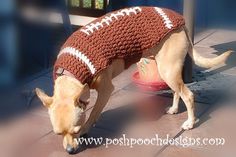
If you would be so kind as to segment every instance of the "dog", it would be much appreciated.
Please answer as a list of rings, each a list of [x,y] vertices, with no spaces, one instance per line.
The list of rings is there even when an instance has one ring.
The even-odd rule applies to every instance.
[[[182,77],[182,69],[186,55],[189,54],[195,64],[201,67],[208,68],[216,66],[225,62],[232,51],[228,51],[214,58],[205,58],[198,54],[194,48],[187,31],[181,16],[167,9],[163,9],[155,7],[135,7],[114,12],[100,18],[94,22],[82,28],[68,40],[59,54],[58,60],[55,65],[61,64],[62,67],[55,66],[54,72],[55,76],[54,94],[51,98],[41,90],[37,88],[35,92],[46,108],[47,106],[54,133],[64,136],[63,145],[68,153],[73,153],[78,147],[77,137],[87,132],[91,126],[97,121],[102,111],[109,99],[114,88],[112,83],[112,79],[124,71],[129,65],[137,63],[143,57],[155,56],[155,58],[160,76],[168,85],[173,91],[173,105],[168,109],[167,113],[175,115],[178,111],[179,99],[181,98],[186,105],[188,118],[182,125],[183,130],[188,130],[193,128],[196,121],[194,99],[194,95],[184,83]],[[89,102],[89,93],[90,89],[95,89],[98,94],[96,102],[87,122],[85,122],[85,112],[86,106]],[[84,45],[98,43],[100,40],[104,40],[106,44],[90,48],[81,46],[77,48],[69,47],[67,45]],[[110,45],[116,39],[109,39],[109,34],[116,34],[123,30],[126,32],[119,38],[122,42],[117,41]],[[128,28],[119,29],[128,25],[118,25],[118,23],[123,20],[130,23]],[[76,70],[72,69],[66,70],[65,59],[69,66],[75,66]],[[159,33],[158,41],[155,35],[150,35],[150,32]],[[127,54],[122,50],[130,42],[131,47],[126,47]],[[101,55],[97,50],[106,52],[108,55]],[[99,58],[99,56],[111,57],[107,59]],[[142,18],[150,16],[150,21]],[[126,41],[123,40],[128,37],[132,40]],[[155,32],[155,24],[159,26]],[[102,35],[107,36],[107,38],[100,38]],[[131,33],[133,28],[136,28],[132,35]],[[142,38],[136,41],[136,37]],[[80,51],[86,51],[85,55]],[[86,44],[79,43],[88,41]],[[109,51],[108,47],[112,49],[112,52]],[[138,23],[145,20],[145,23]],[[118,44],[126,43],[123,46]],[[122,55],[131,55],[125,56],[122,59]],[[99,40],[93,36],[98,36]],[[177,22],[174,21],[176,16]],[[163,38],[159,38],[163,34]],[[108,31],[112,28],[111,32]],[[93,38],[93,40],[88,39]]]

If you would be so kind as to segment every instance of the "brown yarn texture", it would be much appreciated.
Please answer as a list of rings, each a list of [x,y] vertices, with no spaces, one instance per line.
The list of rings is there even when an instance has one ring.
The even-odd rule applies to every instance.
[[[143,10],[136,14],[132,13],[129,15],[123,16],[113,20],[109,25],[105,25],[89,35],[79,30],[74,33],[70,36],[62,47],[62,49],[66,47],[71,47],[75,48],[87,56],[97,70],[93,75],[89,70],[88,66],[75,57],[67,53],[60,55],[56,61],[54,68],[54,80],[56,77],[56,71],[58,68],[62,68],[68,71],[74,75],[82,84],[88,83],[90,85],[94,77],[96,77],[100,71],[106,68],[111,64],[114,59],[118,59],[120,58],[125,60],[125,67],[127,68],[141,59],[143,51],[152,47],[156,45],[167,35],[171,32],[179,28],[185,24],[183,17],[179,14],[171,10],[161,8],[168,17],[174,26],[170,30],[166,27],[164,19],[157,12],[154,7],[139,7]],[[112,15],[109,13],[91,22],[94,23],[99,22],[106,16]],[[112,12],[117,13],[118,11]]]

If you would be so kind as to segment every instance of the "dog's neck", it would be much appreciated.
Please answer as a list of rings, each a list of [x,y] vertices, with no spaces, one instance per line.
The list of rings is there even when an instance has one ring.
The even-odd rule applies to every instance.
[[[54,93],[60,100],[61,98],[68,99],[73,99],[77,101],[77,103],[79,103],[86,108],[89,103],[90,94],[90,90],[88,86],[86,85],[81,84],[73,75],[68,72],[64,70],[62,70],[55,82],[55,89]]]
[[[62,68],[58,68],[56,72],[56,78],[60,76],[65,76],[63,75],[68,76],[74,78],[76,78],[73,74],[66,70]],[[94,84],[97,78],[96,76],[89,85],[90,89],[95,89],[95,88]]]

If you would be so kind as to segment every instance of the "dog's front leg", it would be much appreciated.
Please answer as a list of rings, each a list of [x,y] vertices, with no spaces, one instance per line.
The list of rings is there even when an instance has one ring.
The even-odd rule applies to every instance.
[[[100,84],[98,90],[97,88],[98,96],[96,102],[92,111],[86,123],[81,129],[80,135],[87,133],[90,128],[98,119],[103,109],[107,103],[114,89],[114,85],[113,87],[111,80],[108,81],[111,83],[105,82],[105,80]],[[107,82],[107,79],[106,80]]]

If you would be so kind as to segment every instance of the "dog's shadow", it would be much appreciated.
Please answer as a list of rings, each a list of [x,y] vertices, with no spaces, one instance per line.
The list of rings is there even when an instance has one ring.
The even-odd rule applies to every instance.
[[[205,77],[208,77],[213,75],[217,73],[220,73],[232,68],[236,67],[236,61],[235,63],[236,57],[236,41],[232,41],[232,42],[223,43],[215,45],[210,46],[217,51],[214,53],[212,54],[221,55],[224,51],[228,50],[230,50],[234,51],[229,57],[226,61],[225,63],[226,65],[216,69],[206,72],[205,71],[204,74],[202,74],[201,70],[202,71],[206,70],[206,69],[196,66],[195,70],[193,75],[195,75],[192,77],[198,81],[200,81],[204,80]],[[202,76],[200,75],[204,75],[204,77],[200,77]]]
[[[171,104],[170,103],[166,103],[166,98],[164,98],[160,96],[152,96],[132,104],[130,104],[106,111],[102,113],[97,123],[90,129],[88,133],[80,137],[80,140],[85,140],[85,139],[89,140],[98,139],[104,139],[108,138],[111,139],[115,137],[118,137],[124,133],[124,128],[130,124],[135,122],[135,121],[139,122],[146,121],[154,121],[158,120],[161,116],[165,114],[167,106]],[[95,141],[94,141],[90,143],[82,142],[84,143],[79,146],[79,149],[75,152],[77,153],[81,152],[89,148],[94,148],[99,146],[104,145],[105,140],[101,143],[95,143]]]
[[[121,107],[103,112],[100,117],[99,119],[93,127],[91,128],[90,129],[88,133],[83,135],[78,139],[81,141],[85,141],[81,144],[80,142],[80,145],[77,151],[75,152],[77,153],[81,152],[89,148],[94,148],[103,145],[104,143],[103,139],[107,138],[111,138],[114,137],[122,132],[122,129],[130,123],[135,117],[135,113],[134,108],[130,105],[126,105],[128,106]],[[100,143],[96,143],[92,140],[96,140],[98,139],[102,139],[102,142]],[[90,143],[86,143],[85,140],[87,141],[90,140],[90,138],[92,142]]]
[[[226,62],[226,66],[220,67],[222,68],[217,69],[214,71],[215,73],[224,71],[234,67],[236,67],[236,61],[235,63],[236,57],[236,41],[231,42],[225,43],[224,43],[211,46],[213,48],[218,51],[217,52],[216,54],[219,55],[222,53],[219,53],[225,49],[229,50],[233,50],[234,51],[229,57]]]

